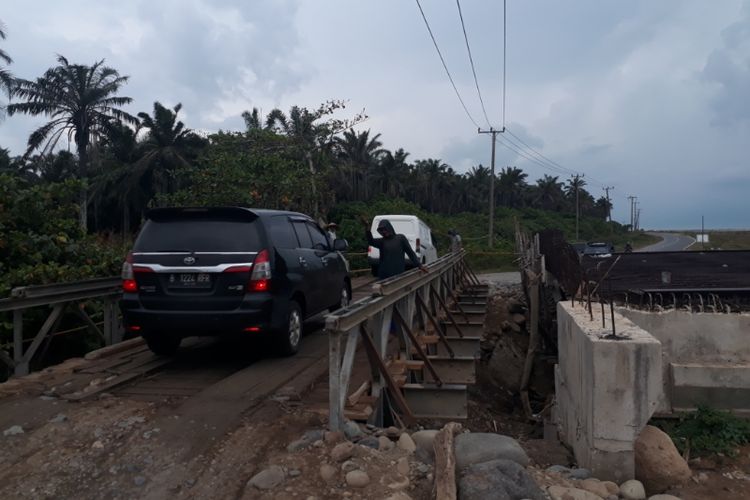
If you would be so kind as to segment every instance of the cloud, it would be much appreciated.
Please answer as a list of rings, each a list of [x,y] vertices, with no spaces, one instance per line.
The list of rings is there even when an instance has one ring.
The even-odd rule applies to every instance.
[[[726,127],[745,122],[750,122],[750,99],[748,99],[748,89],[750,89],[750,59],[747,55],[750,51],[750,2],[746,2],[742,10],[742,18],[722,31],[722,46],[716,49],[710,54],[700,75],[703,81],[715,87],[715,93],[711,101],[715,124]]]

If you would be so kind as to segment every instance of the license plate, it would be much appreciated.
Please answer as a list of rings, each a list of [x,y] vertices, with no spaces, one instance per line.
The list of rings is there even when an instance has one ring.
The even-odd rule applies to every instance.
[[[211,284],[211,275],[208,273],[181,273],[177,274],[169,274],[169,286],[175,288],[210,288]]]

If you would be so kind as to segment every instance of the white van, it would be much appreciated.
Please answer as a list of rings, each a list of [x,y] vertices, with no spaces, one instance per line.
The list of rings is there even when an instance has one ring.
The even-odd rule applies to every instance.
[[[411,215],[378,215],[373,220],[370,231],[374,238],[378,238],[382,237],[377,233],[377,227],[381,220],[388,220],[394,228],[396,234],[402,234],[406,237],[416,254],[423,264],[429,264],[437,259],[437,251],[433,242],[430,228],[422,221],[418,217]],[[368,262],[372,270],[373,275],[377,276],[377,271],[379,263],[379,249],[368,246]],[[411,268],[411,261],[405,256],[407,263],[407,268]]]

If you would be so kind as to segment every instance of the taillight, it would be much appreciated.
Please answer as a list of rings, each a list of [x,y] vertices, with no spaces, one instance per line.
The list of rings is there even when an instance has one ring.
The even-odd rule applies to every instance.
[[[418,237],[416,240],[416,252],[419,253],[421,248],[420,240]]]
[[[370,254],[372,253],[373,249],[373,247],[369,246],[368,247],[367,253]]]
[[[132,253],[128,253],[125,262],[123,263],[121,276],[123,281],[122,282],[122,287],[124,292],[132,293],[137,291],[138,287],[134,277],[132,262],[133,260]]]
[[[135,277],[135,273],[154,273],[152,268],[135,265],[133,263],[132,253],[128,253],[125,261],[122,267],[122,285],[123,291],[130,293],[138,292],[138,286]]]
[[[247,287],[248,291],[260,292],[269,290],[271,276],[271,268],[269,255],[268,251],[264,249],[258,253],[253,263],[251,276]]]

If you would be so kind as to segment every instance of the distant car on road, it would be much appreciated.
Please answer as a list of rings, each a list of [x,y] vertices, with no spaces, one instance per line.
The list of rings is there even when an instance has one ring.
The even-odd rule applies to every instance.
[[[123,296],[120,302],[126,330],[142,335],[153,352],[162,355],[174,354],[183,337],[193,336],[246,335],[269,334],[281,353],[288,355],[298,352],[303,320],[323,311],[335,309],[350,303],[351,283],[343,258],[338,252],[347,250],[347,242],[338,238],[333,243],[309,216],[293,212],[222,207],[218,208],[163,208],[151,210],[123,267]]]
[[[588,242],[583,250],[583,256],[589,256],[593,258],[603,258],[610,257],[614,252],[614,248],[612,244],[604,242]]]

